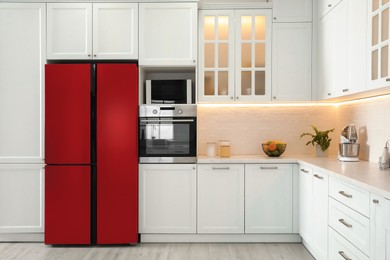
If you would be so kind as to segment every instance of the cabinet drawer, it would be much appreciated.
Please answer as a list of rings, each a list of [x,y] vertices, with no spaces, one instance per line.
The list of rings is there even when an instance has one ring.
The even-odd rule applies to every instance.
[[[336,260],[345,260],[349,259],[358,260],[368,260],[369,258],[358,249],[345,239],[341,236],[335,231],[331,228],[329,228],[329,251],[328,253],[329,259]]]
[[[332,179],[330,179],[329,186],[329,196],[330,196],[346,205],[351,208],[368,217],[369,217],[369,192],[351,185]]]
[[[336,231],[344,237],[358,248],[364,253],[368,255],[369,253],[369,219],[335,200],[331,198],[329,200],[329,225]]]

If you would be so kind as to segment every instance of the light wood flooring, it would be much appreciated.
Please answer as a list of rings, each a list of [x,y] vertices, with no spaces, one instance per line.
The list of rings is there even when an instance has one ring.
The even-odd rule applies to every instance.
[[[262,259],[267,260],[299,260],[314,259],[302,244],[290,243],[276,244],[254,243],[243,244],[237,243],[232,244],[222,243],[215,244],[201,243],[171,243],[163,244],[145,243],[132,246],[102,246],[80,247],[57,247],[47,246],[41,243],[0,243],[0,260],[89,260],[258,260]]]

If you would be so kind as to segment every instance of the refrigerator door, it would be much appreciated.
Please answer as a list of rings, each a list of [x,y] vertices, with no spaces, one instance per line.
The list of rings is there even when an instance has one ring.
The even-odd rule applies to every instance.
[[[137,243],[138,239],[138,138],[137,132],[138,120],[138,71],[136,65],[132,64],[97,64],[97,176],[97,244],[112,244]]]
[[[90,132],[91,134],[91,104],[90,100],[91,84],[90,79],[91,75],[90,64],[49,64],[45,66],[45,164],[87,164],[91,163]]]
[[[91,170],[90,166],[46,166],[45,171],[45,244],[89,244],[91,241],[91,203],[90,174]]]

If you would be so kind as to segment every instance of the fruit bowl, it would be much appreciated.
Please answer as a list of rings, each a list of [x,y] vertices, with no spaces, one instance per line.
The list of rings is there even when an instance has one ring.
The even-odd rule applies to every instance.
[[[283,154],[286,148],[286,143],[276,140],[272,141],[269,141],[262,144],[262,148],[265,154],[271,157],[277,157]]]

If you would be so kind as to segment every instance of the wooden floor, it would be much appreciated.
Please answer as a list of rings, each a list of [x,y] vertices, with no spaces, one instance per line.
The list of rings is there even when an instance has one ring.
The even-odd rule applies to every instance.
[[[47,246],[41,243],[0,243],[0,259],[5,260],[97,260],[180,260],[258,260],[262,259],[267,260],[274,260],[278,259],[282,260],[299,260],[314,259],[302,244],[264,244],[260,243],[242,244],[206,244],[208,243],[189,244],[185,243],[181,244],[161,244],[145,243],[134,246],[109,246],[105,247],[101,246],[87,247],[57,247]]]

